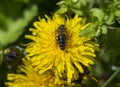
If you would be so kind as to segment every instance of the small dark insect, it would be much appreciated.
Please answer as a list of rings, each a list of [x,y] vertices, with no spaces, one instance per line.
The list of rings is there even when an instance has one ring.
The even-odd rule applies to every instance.
[[[22,59],[25,55],[25,53],[22,48],[21,48],[18,46],[12,46],[10,47],[4,51],[4,55],[5,61],[7,65],[7,67],[11,69],[12,68],[13,68],[22,63]]]
[[[72,81],[75,82],[77,84],[81,82],[83,82],[81,81],[85,78],[83,77],[89,77],[89,70],[86,66],[81,63],[80,64],[82,67],[84,71],[84,73],[78,73],[79,75],[79,79]]]
[[[66,33],[66,29],[65,25],[60,25],[58,28],[58,32],[57,41],[61,50],[64,50],[66,46],[66,35],[67,37]]]

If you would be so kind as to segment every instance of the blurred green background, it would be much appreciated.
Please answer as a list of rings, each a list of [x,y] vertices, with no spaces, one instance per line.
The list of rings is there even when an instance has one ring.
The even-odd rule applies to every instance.
[[[30,42],[24,38],[24,35],[29,33],[28,29],[33,26],[33,22],[37,20],[40,15],[41,19],[46,14],[51,16],[51,15],[55,13],[62,14],[66,14],[72,16],[77,13],[78,14],[83,17],[86,18],[87,22],[91,22],[92,24],[82,32],[81,31],[80,35],[90,37],[92,38],[100,44],[100,50],[97,54],[96,63],[94,67],[93,65],[93,69],[90,73],[90,77],[87,79],[82,81],[82,86],[85,87],[120,87],[120,0],[0,0],[0,87],[5,87],[4,82],[6,81],[6,77],[7,73],[12,72],[16,73],[15,68],[11,69],[8,69],[6,63],[5,64],[6,61],[4,57],[4,50],[5,50],[11,46],[20,46],[24,48],[25,47],[21,45]],[[97,83],[95,80],[91,79],[91,77],[95,77],[97,79]]]

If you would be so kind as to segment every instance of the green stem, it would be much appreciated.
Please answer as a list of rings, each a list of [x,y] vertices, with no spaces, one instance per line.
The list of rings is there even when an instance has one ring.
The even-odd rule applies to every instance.
[[[107,87],[107,85],[111,82],[114,77],[115,79],[115,77],[120,71],[120,67],[119,69],[115,71],[109,79],[104,83],[102,87]]]
[[[108,27],[108,29],[115,30],[119,29],[120,28],[112,27]]]
[[[3,50],[1,50],[0,53],[0,66],[1,66],[3,59]]]
[[[4,54],[5,46],[2,46],[0,42],[0,68],[4,60],[3,57],[4,59]]]

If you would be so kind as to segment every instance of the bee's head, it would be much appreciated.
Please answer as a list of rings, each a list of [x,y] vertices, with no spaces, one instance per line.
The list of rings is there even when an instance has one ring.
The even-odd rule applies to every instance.
[[[65,24],[64,26],[63,24],[58,27],[59,32],[64,32],[66,29]]]

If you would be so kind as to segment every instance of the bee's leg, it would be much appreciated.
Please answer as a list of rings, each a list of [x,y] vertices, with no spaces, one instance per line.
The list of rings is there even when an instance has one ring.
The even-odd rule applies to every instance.
[[[58,36],[55,37],[56,41],[58,41]]]
[[[57,30],[55,32],[55,40],[58,41],[58,37]]]
[[[55,32],[55,38],[56,42],[55,40],[56,46],[57,48],[58,45],[58,33],[57,35],[58,31],[57,29]]]
[[[70,46],[69,40],[71,39],[69,39],[70,35],[68,31],[64,33],[66,33],[66,48],[67,50]]]
[[[58,36],[55,36],[55,41],[56,39],[55,43],[56,47],[57,48],[59,44],[58,43]]]

